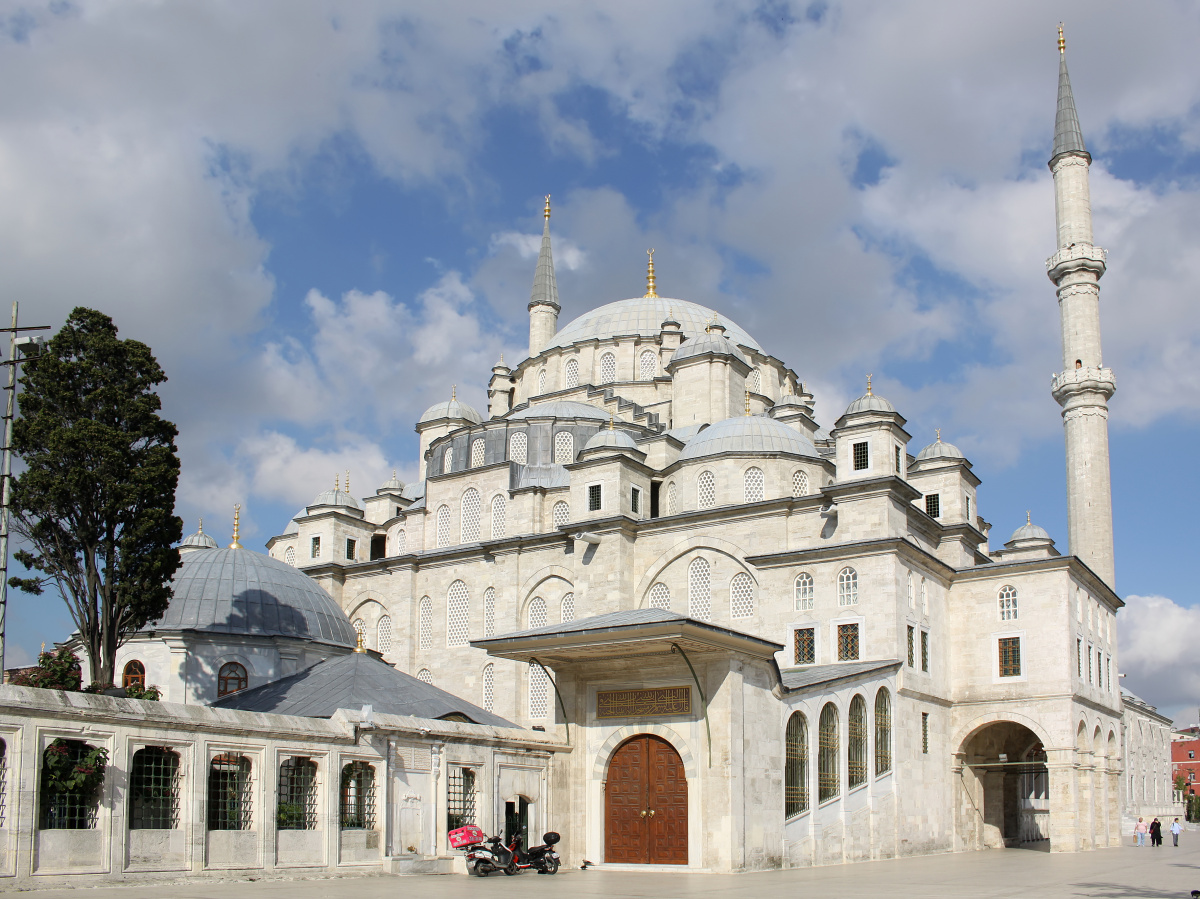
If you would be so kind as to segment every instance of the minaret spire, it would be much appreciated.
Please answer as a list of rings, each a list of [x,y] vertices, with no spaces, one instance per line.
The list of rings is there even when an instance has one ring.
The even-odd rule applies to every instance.
[[[1091,158],[1086,149],[1078,117],[1065,58],[1065,41],[1062,22],[1059,26],[1059,41],[1060,61],[1058,97],[1052,160],[1065,153],[1079,153]]]
[[[549,223],[551,214],[550,195],[546,195],[544,211],[544,230],[529,303],[530,327],[529,356],[533,357],[539,354],[550,342],[557,330],[557,318],[560,308],[553,262]]]

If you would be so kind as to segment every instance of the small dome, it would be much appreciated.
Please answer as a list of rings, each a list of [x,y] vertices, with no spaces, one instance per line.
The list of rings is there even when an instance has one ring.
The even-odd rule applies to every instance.
[[[782,453],[816,459],[821,458],[812,443],[792,427],[761,415],[734,417],[715,423],[688,441],[679,458],[681,462],[730,452],[755,454]]]
[[[846,415],[864,412],[896,413],[895,407],[886,399],[869,392],[850,404],[845,411]]]
[[[472,407],[455,399],[448,401],[437,403],[427,409],[418,420],[418,424],[447,419],[466,421],[472,424],[480,424],[483,420],[479,412]]]
[[[590,404],[576,401],[557,400],[543,403],[534,404],[509,415],[507,420],[521,420],[534,418],[581,419],[609,420],[609,415],[604,410]]]
[[[674,353],[669,364],[708,354],[733,356],[749,366],[753,365],[743,352],[728,338],[716,332],[708,332],[685,341]]]
[[[214,549],[218,548],[218,544],[214,538],[203,532],[201,523],[199,530],[183,539],[180,545],[181,548],[198,549]]]
[[[335,506],[346,507],[358,510],[360,507],[358,502],[351,494],[336,488],[321,493],[314,500],[308,508],[319,506]]]
[[[1027,523],[1014,531],[1010,539],[1009,543],[1033,541],[1047,541],[1052,543],[1053,540],[1045,529],[1031,523],[1027,515]]]
[[[944,459],[949,460],[958,460],[965,459],[964,455],[955,445],[942,441],[939,434],[938,439],[921,450],[916,457],[917,461]]]
[[[394,470],[391,478],[377,489],[376,494],[379,495],[390,492],[397,493],[403,493],[405,485],[398,479]]]
[[[617,449],[625,449],[638,450],[634,439],[627,431],[607,428],[603,428],[588,440],[584,447],[584,451],[606,448]]]

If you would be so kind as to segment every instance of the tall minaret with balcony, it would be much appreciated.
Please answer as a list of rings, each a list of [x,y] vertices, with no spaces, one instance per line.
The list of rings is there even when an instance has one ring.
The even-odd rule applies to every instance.
[[[530,319],[529,342],[529,357],[533,358],[549,345],[557,331],[557,319],[560,309],[552,256],[549,226],[550,214],[550,195],[545,197],[544,218],[544,231],[528,308]]]
[[[1115,585],[1107,402],[1116,389],[1112,370],[1104,367],[1102,362],[1098,283],[1106,268],[1106,251],[1093,245],[1089,182],[1090,155],[1084,145],[1065,60],[1065,45],[1061,24],[1059,30],[1060,70],[1053,153],[1049,165],[1054,179],[1058,245],[1058,252],[1047,261],[1047,273],[1056,286],[1061,318],[1063,370],[1052,379],[1052,394],[1063,410],[1067,475],[1069,551],[1080,558],[1110,586]]]

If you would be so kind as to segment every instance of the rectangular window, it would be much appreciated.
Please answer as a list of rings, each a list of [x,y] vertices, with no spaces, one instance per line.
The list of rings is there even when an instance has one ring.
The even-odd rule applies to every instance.
[[[838,661],[859,660],[859,625],[855,623],[838,625]]]
[[[637,487],[632,488],[631,501],[631,510],[634,515],[640,515],[641,495],[641,490]]]
[[[923,630],[921,633],[921,670],[926,673],[930,671],[929,664],[930,660],[929,658],[930,652],[929,635],[928,631]]]
[[[355,560],[356,544],[356,540],[352,539],[346,539],[346,559],[351,561]]]
[[[921,713],[921,724],[922,754],[928,754],[929,750],[929,713]]]
[[[908,651],[907,656],[908,666],[911,668],[915,667],[915,627],[912,625],[908,625],[907,630],[908,643],[907,646]]]
[[[815,664],[815,628],[804,628],[794,630],[794,654],[795,664],[800,665]]]
[[[1105,656],[1105,681],[1106,687],[1111,693],[1112,687],[1110,668],[1111,660],[1111,656]]]
[[[1096,686],[1103,689],[1104,685],[1102,676],[1103,668],[1102,669],[1103,656],[1101,652],[1097,651],[1096,654]]]
[[[476,775],[474,769],[450,766],[448,774],[447,830],[453,830],[466,825],[476,823],[476,794],[475,787]]]
[[[897,445],[894,448],[894,465],[896,474],[901,472],[901,447]]]
[[[1082,665],[1083,643],[1081,638],[1077,638],[1077,677],[1082,681],[1083,673]]]
[[[1088,649],[1087,666],[1087,681],[1090,686],[1093,682],[1093,670],[1091,649],[1090,645]]]
[[[998,642],[999,646],[999,676],[1004,677],[1013,677],[1021,675],[1021,661],[1020,640],[1019,636],[1009,638],[1000,638]]]
[[[925,510],[927,514],[934,518],[940,517],[940,494],[930,494],[925,497]]]
[[[1195,752],[1193,751],[1189,751],[1188,754],[1189,759],[1194,759],[1195,757]]]
[[[852,448],[853,458],[853,466],[855,471],[866,470],[869,466],[868,442],[860,442],[853,444]]]
[[[971,498],[969,494],[964,497],[965,501],[965,516],[969,525],[971,522]]]
[[[373,560],[383,559],[386,554],[386,535],[374,535],[371,537],[370,550],[370,559]]]
[[[317,536],[311,539],[311,557],[315,559],[321,557],[321,538]]]
[[[599,511],[602,507],[602,485],[596,484],[588,486],[588,503],[589,511]]]

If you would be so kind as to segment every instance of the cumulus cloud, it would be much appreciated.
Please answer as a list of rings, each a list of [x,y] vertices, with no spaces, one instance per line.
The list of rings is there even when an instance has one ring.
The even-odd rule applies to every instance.
[[[1126,676],[1121,685],[1160,708],[1164,714],[1173,717],[1181,725],[1195,723],[1200,694],[1200,656],[1196,654],[1194,635],[1200,631],[1200,608],[1182,606],[1168,597],[1131,595],[1126,598],[1126,607],[1120,612],[1118,633],[1121,671]]]

